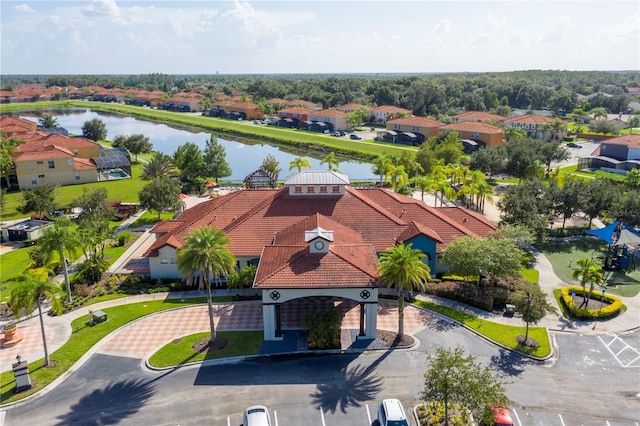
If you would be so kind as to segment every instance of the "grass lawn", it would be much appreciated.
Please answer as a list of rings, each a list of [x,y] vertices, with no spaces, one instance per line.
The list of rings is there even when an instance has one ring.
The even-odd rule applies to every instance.
[[[153,225],[158,222],[158,216],[157,212],[153,211],[147,211],[137,219],[134,223],[130,225],[130,228],[135,228],[143,226]],[[160,220],[169,220],[173,219],[174,214],[175,213],[171,212],[160,213]]]
[[[50,359],[56,362],[56,366],[52,368],[44,368],[44,359],[29,362],[29,372],[34,388],[30,390],[16,395],[13,391],[15,381],[12,370],[0,374],[0,403],[6,403],[16,401],[24,398],[43,388],[68,370],[80,357],[105,336],[113,331],[134,320],[153,313],[183,306],[188,306],[205,302],[205,298],[194,298],[192,299],[174,299],[159,301],[153,301],[124,305],[102,309],[108,316],[108,321],[94,326],[89,326],[87,317],[75,319],[72,324],[72,334],[68,341],[60,348],[50,355]],[[219,301],[214,296],[214,301]]]
[[[26,247],[20,249],[12,250],[0,256],[0,302],[7,301],[13,288],[15,288],[17,284],[14,280],[24,272],[31,260],[28,253],[34,248],[30,247]]]
[[[138,194],[149,181],[143,181],[140,177],[143,167],[141,163],[131,165],[133,177],[126,180],[126,185],[121,181],[106,181],[73,185],[60,186],[58,189],[58,194],[56,198],[56,204],[58,208],[69,208],[73,207],[73,200],[81,197],[85,188],[89,189],[98,188],[106,188],[108,193],[108,199],[126,202],[138,202]],[[5,195],[5,205],[2,212],[2,220],[4,221],[16,219],[29,216],[18,212],[18,207],[23,201],[22,194],[19,192],[10,192]]]
[[[584,239],[586,240],[559,242],[555,243],[548,242],[542,243],[538,243],[535,245],[549,260],[552,264],[554,272],[564,283],[580,285],[577,281],[573,280],[572,275],[574,271],[572,268],[577,266],[577,260],[584,258],[593,259],[595,254],[602,253],[606,253],[608,245],[603,241],[592,239]],[[636,270],[627,274],[616,271],[605,271],[605,279],[608,286],[606,290],[615,295],[625,297],[633,297],[640,292],[640,270]]]
[[[539,280],[539,271],[535,269],[529,269],[523,268],[520,272],[524,280],[525,280],[532,283],[537,284]]]
[[[486,337],[511,349],[533,356],[542,358],[551,354],[551,349],[548,334],[546,328],[542,327],[529,327],[529,337],[537,341],[540,346],[537,348],[530,348],[519,345],[516,341],[516,337],[525,334],[525,327],[519,327],[506,325],[484,320],[469,314],[451,308],[445,307],[426,301],[416,301],[414,304],[421,307],[441,314],[456,320],[481,334]]]
[[[228,340],[227,346],[220,350],[196,352],[192,349],[193,344],[200,340],[211,336],[209,332],[198,333],[182,337],[174,342],[169,343],[150,357],[149,362],[152,366],[159,368],[214,359],[257,354],[263,341],[264,335],[262,330],[257,331],[226,331],[216,332],[217,336]]]

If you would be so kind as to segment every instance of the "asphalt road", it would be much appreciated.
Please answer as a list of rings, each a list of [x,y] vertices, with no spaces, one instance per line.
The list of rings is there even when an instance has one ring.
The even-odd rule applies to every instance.
[[[96,354],[82,368],[56,389],[39,399],[5,412],[4,425],[104,425],[115,424],[138,425],[241,425],[243,409],[254,404],[264,404],[272,410],[272,422],[277,425],[334,425],[339,426],[370,425],[375,422],[377,402],[385,398],[399,398],[408,409],[419,402],[427,355],[440,345],[451,347],[460,344],[507,381],[508,395],[512,399],[516,425],[640,425],[640,359],[632,363],[636,349],[640,347],[640,333],[628,334],[619,341],[610,336],[583,336],[572,334],[558,334],[555,339],[560,348],[560,358],[542,363],[502,350],[460,327],[441,321],[417,335],[423,343],[415,350],[371,352],[365,354],[272,358],[230,365],[187,367],[160,373],[144,370],[139,359]]]

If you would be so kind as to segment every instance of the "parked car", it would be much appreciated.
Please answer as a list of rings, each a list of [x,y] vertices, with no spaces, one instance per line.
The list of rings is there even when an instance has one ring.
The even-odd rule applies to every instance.
[[[515,426],[510,412],[508,408],[504,407],[492,407],[493,414],[494,418],[494,426]]]
[[[582,146],[576,143],[572,142],[571,142],[567,144],[568,147],[575,148],[582,148]]]
[[[255,120],[254,119],[253,124],[260,125],[258,124],[263,124],[263,122],[259,120]]]
[[[378,422],[380,426],[409,426],[409,425],[405,411],[401,403],[398,399],[386,399],[379,403],[377,417],[378,415]]]
[[[331,136],[340,137],[338,136],[343,136],[340,131],[333,131],[332,133],[331,131]]]
[[[243,417],[243,426],[271,426],[270,416],[269,411],[266,406],[256,405],[247,408],[244,412]]]
[[[359,135],[355,134],[351,134],[350,137],[350,139],[355,140],[360,140],[362,139]]]

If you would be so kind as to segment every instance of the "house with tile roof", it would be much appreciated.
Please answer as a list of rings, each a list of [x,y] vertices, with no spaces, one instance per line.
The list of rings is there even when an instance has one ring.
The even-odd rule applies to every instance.
[[[376,124],[386,124],[387,121],[395,118],[399,118],[403,116],[408,116],[412,115],[412,111],[406,109],[393,106],[384,105],[370,109],[370,122]]]
[[[439,129],[444,123],[424,117],[414,116],[399,118],[387,121],[386,126],[386,131],[379,132],[377,136],[377,140],[383,140],[388,142],[405,144],[417,146],[421,144],[430,137],[439,135]]]
[[[526,131],[528,137],[548,141],[555,137],[557,139],[562,140],[566,135],[566,130],[555,134],[547,128],[549,124],[556,122],[556,119],[549,117],[531,114],[526,114],[504,120],[505,127],[515,127],[520,128]]]
[[[640,168],[640,135],[633,134],[611,138],[606,140],[602,140],[600,144],[592,153],[590,157],[584,157],[579,159],[578,169],[599,169],[619,174],[623,174],[635,168]]]
[[[452,117],[454,122],[475,122],[479,123],[496,122],[501,122],[505,120],[505,117],[495,114],[479,111],[469,111],[456,115]]]
[[[348,114],[355,111],[359,108],[365,107],[369,112],[370,108],[368,106],[356,103],[349,103],[336,107],[336,110],[343,112]]]
[[[351,128],[350,124],[347,123],[347,114],[341,111],[333,109],[325,109],[320,111],[314,111],[308,115],[308,120],[312,122],[319,123],[324,123],[326,130],[330,131],[337,130],[350,130]]]
[[[466,149],[476,149],[481,146],[496,145],[502,144],[504,141],[504,137],[503,130],[499,127],[480,122],[463,121],[442,126],[439,128],[439,132],[453,131],[457,132]],[[477,147],[476,148],[472,148],[471,146]]]
[[[277,338],[277,304],[300,297],[326,295],[352,299],[362,304],[362,314],[366,319],[360,324],[365,335],[375,329],[375,307],[378,284],[376,280],[377,254],[398,243],[408,243],[425,253],[425,260],[434,275],[446,269],[439,262],[439,257],[448,243],[461,236],[486,237],[496,229],[495,225],[478,213],[459,207],[433,208],[418,200],[379,188],[359,189],[351,187],[347,176],[332,171],[304,171],[288,178],[283,189],[243,189],[205,202],[183,212],[173,220],[159,223],[151,231],[156,238],[145,254],[149,262],[150,278],[181,278],[177,266],[177,252],[184,244],[184,238],[194,229],[205,226],[213,226],[224,232],[230,240],[229,249],[236,258],[239,268],[249,265],[258,265],[254,287],[262,290],[266,341]]]
[[[4,116],[0,116],[0,131],[10,137],[16,136],[20,136],[37,130],[37,124],[29,120],[18,117],[15,117],[7,115],[2,115]]]
[[[89,159],[77,157],[66,148],[54,145],[47,145],[32,151],[21,152],[12,158],[15,168],[15,175],[20,189],[31,189],[45,184],[58,185],[66,185],[93,182],[97,182],[97,166]]]

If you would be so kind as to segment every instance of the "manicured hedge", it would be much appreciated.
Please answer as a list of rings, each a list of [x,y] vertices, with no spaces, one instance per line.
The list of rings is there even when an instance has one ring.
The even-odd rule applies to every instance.
[[[591,292],[591,299],[593,300],[604,301],[602,309],[588,309],[580,308],[575,305],[571,292],[575,290],[575,294],[582,296],[589,292],[589,290],[583,291],[582,287],[578,286],[569,286],[561,289],[561,298],[563,302],[572,315],[578,318],[589,319],[601,319],[616,316],[624,306],[621,300],[614,296],[605,293],[604,299],[600,291],[595,291]]]

